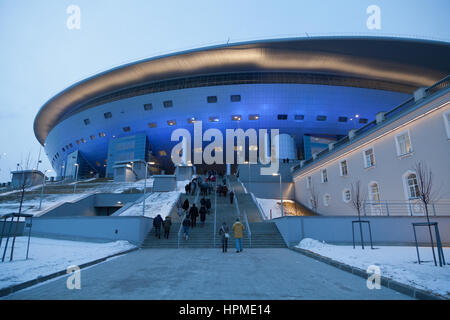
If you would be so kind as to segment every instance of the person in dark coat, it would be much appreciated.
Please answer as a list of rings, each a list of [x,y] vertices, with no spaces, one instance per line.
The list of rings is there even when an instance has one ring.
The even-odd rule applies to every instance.
[[[161,234],[161,228],[163,221],[162,217],[158,214],[156,218],[153,221],[153,225],[155,229],[155,237],[156,237],[160,238]]]
[[[205,206],[206,204],[206,199],[203,197],[200,201],[201,206]]]
[[[211,205],[211,201],[208,197],[206,200],[205,206],[208,214],[210,214]]]
[[[201,227],[204,227],[205,222],[206,218],[206,207],[202,205],[199,212],[200,213],[200,217]]]
[[[232,191],[231,190],[229,194],[230,198],[230,204],[233,204],[234,196],[234,192]]]
[[[186,184],[185,187],[185,191],[186,195],[190,193],[189,186],[189,184]]]
[[[224,197],[226,197],[228,192],[228,189],[226,185],[224,185],[222,189],[222,190]]]
[[[187,241],[188,239],[189,231],[191,223],[189,218],[186,217],[183,221],[183,224],[182,222],[185,238]]]
[[[227,252],[228,243],[229,235],[229,228],[226,223],[227,222],[223,222],[223,223],[219,230],[219,235],[221,236],[222,246],[222,252]]]
[[[193,229],[196,225],[196,220],[199,214],[198,212],[198,208],[196,207],[195,203],[194,203],[191,208],[189,212],[189,214],[191,221],[191,226]]]
[[[169,237],[170,229],[172,224],[171,219],[169,216],[167,216],[164,222],[164,236],[167,240]]]
[[[189,200],[187,199],[186,198],[182,206],[182,207],[185,212],[187,212],[187,211],[189,208]]]

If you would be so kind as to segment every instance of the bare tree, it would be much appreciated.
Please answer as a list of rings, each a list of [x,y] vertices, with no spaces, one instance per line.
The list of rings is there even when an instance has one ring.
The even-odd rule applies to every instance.
[[[26,176],[25,171],[25,170],[29,170],[31,159],[30,153],[29,153],[24,163],[22,160],[20,164],[18,164],[18,169],[20,166],[22,173],[19,183],[20,194],[19,199],[19,209],[18,213],[20,214],[21,212],[25,194],[26,188],[30,187],[31,185],[32,179],[31,175]]]
[[[317,212],[319,201],[319,196],[315,188],[313,183],[311,183],[310,188],[310,200],[311,208],[316,214]]]
[[[351,184],[351,198],[350,202],[351,204],[356,210],[358,214],[358,220],[360,220],[361,215],[361,211],[363,207],[364,202],[366,198],[366,194],[361,190],[361,185],[360,180],[357,180],[357,181]]]

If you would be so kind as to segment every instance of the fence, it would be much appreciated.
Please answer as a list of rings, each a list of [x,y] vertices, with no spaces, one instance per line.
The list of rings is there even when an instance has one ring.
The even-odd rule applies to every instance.
[[[362,207],[364,216],[422,216],[426,215],[425,205],[418,199],[408,201],[365,201]],[[439,202],[433,202],[428,205],[428,212],[430,216],[445,216],[450,215],[450,201],[443,201]]]

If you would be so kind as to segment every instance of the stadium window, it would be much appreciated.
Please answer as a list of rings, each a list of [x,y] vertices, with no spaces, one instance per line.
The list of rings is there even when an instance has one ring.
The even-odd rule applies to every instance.
[[[176,125],[176,121],[174,120],[168,120],[167,123],[170,127],[171,126]]]
[[[251,115],[249,115],[249,120],[259,120],[259,115],[255,114]]]
[[[152,104],[151,103],[149,104],[144,104],[144,106],[143,106],[145,111],[152,110]]]
[[[296,114],[298,115],[295,115],[294,119],[297,120],[304,120],[304,115]]]
[[[107,135],[103,132],[100,132],[99,135],[100,138],[102,138],[106,136]]]
[[[148,123],[148,127],[151,128],[156,128],[157,127],[157,123],[155,122],[150,122],[152,123]]]
[[[207,99],[207,103],[217,103],[218,99],[217,96],[208,96]]]
[[[240,121],[242,118],[242,116],[240,115],[233,115],[232,117],[232,121]]]
[[[123,127],[123,131],[125,132],[129,132],[131,130],[130,126],[126,126],[128,127]]]
[[[279,119],[277,120],[287,120],[288,116],[287,114],[278,114],[277,118]]]
[[[81,140],[82,143],[86,143],[86,141],[83,137]]]
[[[368,119],[364,118],[359,118],[359,123],[364,124],[366,124],[368,121]]]
[[[112,118],[112,113],[110,112],[106,112],[105,114],[104,112],[104,117],[105,119],[109,119]]]
[[[164,101],[163,104],[164,108],[169,108],[173,107],[173,101],[171,100],[166,100],[168,101]]]
[[[89,125],[90,124],[90,120],[88,119],[84,119],[84,123],[85,125]]]
[[[95,135],[91,135],[90,138],[92,140],[93,140],[97,137]]]
[[[159,150],[159,155],[162,156],[167,156],[167,154],[165,150],[161,150],[160,152]]]
[[[338,122],[347,122],[348,121],[348,117],[346,117],[342,116],[338,118]]]
[[[210,117],[209,120],[211,122],[219,122],[219,118],[217,117]]]
[[[317,121],[326,121],[327,117],[328,116],[322,115],[318,115],[316,118]]]
[[[347,160],[344,160],[340,162],[340,175],[343,176],[347,176],[348,174],[348,167]]]
[[[367,168],[373,167],[375,165],[374,152],[373,148],[369,148],[363,152],[364,158],[364,167]]]
[[[395,138],[396,141],[397,155],[400,156],[408,154],[412,152],[412,148],[409,133],[410,132],[406,131],[397,135]]]
[[[231,95],[230,97],[230,101],[233,102],[240,102],[241,100],[241,95]]]

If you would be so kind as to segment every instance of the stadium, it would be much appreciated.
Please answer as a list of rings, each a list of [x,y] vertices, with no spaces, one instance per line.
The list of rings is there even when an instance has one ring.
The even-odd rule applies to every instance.
[[[288,158],[295,161],[305,159],[327,147],[329,142],[338,140],[352,129],[356,129],[375,119],[377,113],[391,109],[411,97],[418,88],[429,86],[450,74],[450,44],[443,42],[414,39],[375,37],[317,37],[258,41],[209,47],[155,57],[117,67],[81,81],[62,91],[42,106],[34,121],[35,136],[42,145],[59,178],[74,176],[74,165],[78,163],[80,176],[109,176],[116,162],[135,160],[154,161],[158,167],[168,173],[174,170],[170,155],[175,142],[171,142],[171,133],[178,128],[184,128],[192,132],[194,123],[201,120],[204,130],[215,128],[224,133],[226,129],[277,129],[288,137]]]

